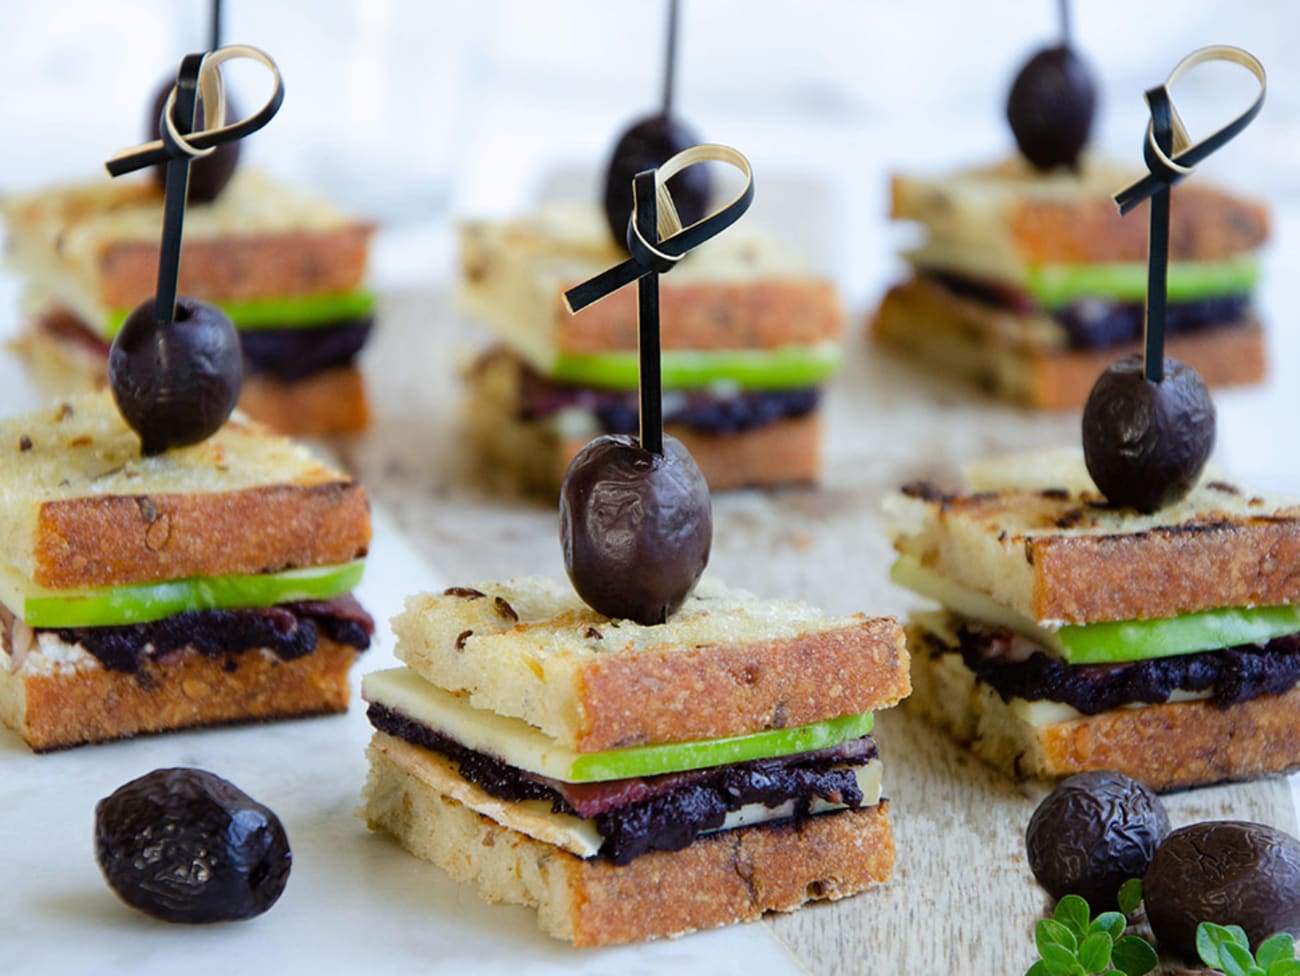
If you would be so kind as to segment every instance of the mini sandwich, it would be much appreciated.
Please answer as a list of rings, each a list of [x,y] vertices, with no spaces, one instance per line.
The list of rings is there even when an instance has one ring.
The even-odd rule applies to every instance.
[[[1052,463],[1035,456],[1015,465],[987,465],[971,475],[974,490],[948,493],[928,484],[911,484],[887,502],[899,557],[893,569],[894,581],[942,604],[943,610],[913,614],[909,626],[915,709],[991,763],[1017,778],[1055,778],[1090,770],[1119,770],[1161,791],[1278,773],[1300,765],[1300,507],[1261,497],[1226,480],[1205,480],[1181,501],[1150,516],[1109,507],[1085,476],[1051,480]]]
[[[568,587],[536,578],[412,597],[394,624],[398,656],[408,667],[368,674],[362,687],[374,727],[364,813],[372,828],[390,832],[413,854],[436,863],[490,900],[534,906],[544,931],[581,947],[667,937],[797,908],[809,900],[842,898],[890,878],[894,852],[871,714],[908,694],[907,656],[899,624],[886,618],[827,618],[803,605],[767,602],[705,581],[668,622],[650,627],[605,617],[586,607]]]
[[[179,291],[223,308],[239,332],[246,362],[241,407],[248,415],[291,435],[326,435],[359,431],[368,424],[369,412],[363,381],[355,361],[372,328],[375,296],[363,286],[373,226],[344,215],[324,199],[274,183],[259,172],[242,169],[212,203],[191,202],[187,210]],[[16,345],[38,385],[53,397],[104,387],[108,347],[130,309],[155,291],[163,194],[151,179],[112,181],[51,189],[3,201],[1,208],[8,226],[8,264],[26,279],[24,306],[28,326]]]
[[[233,418],[213,437],[197,445],[142,459],[139,442],[105,394],[87,394],[33,414],[0,422],[0,718],[36,752],[188,727],[344,711],[349,697],[348,669],[369,643],[373,624],[350,593],[359,580],[370,537],[368,503],[362,487],[256,423]]]
[[[467,425],[487,460],[533,490],[555,494],[569,461],[593,436],[631,432],[637,429],[637,326],[635,289],[625,289],[573,316],[565,309],[563,291],[626,259],[597,209],[555,206],[509,223],[471,222],[461,227],[462,297],[467,308],[491,327],[500,341],[468,372]],[[812,482],[820,475],[820,389],[840,362],[843,315],[834,286],[770,240],[738,227],[686,256],[660,283],[664,428],[688,447],[713,490]]]
[[[1043,174],[1018,157],[995,167],[933,178],[894,176],[890,216],[922,225],[925,240],[906,255],[912,276],[886,293],[871,328],[876,340],[947,376],[1031,407],[1062,409],[1082,407],[1097,376],[1115,359],[1139,350],[1147,273],[1147,221],[1140,212],[1121,219],[1111,195],[1132,182],[1133,173],[1084,157],[1080,174],[1060,169]],[[1259,274],[1257,252],[1270,233],[1264,205],[1191,182],[1173,188],[1168,281],[1167,354],[1194,367],[1211,387],[1259,382],[1265,372],[1265,347],[1252,296]]]

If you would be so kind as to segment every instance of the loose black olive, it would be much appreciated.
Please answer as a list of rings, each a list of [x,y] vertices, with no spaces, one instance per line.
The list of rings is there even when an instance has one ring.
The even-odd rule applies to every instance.
[[[200,923],[246,919],[268,910],[285,890],[292,859],[287,837],[278,816],[227,781],[199,768],[158,769],[126,784],[98,803],[95,812],[96,857],[109,885],[125,903],[159,919],[172,922]]]
[[[675,154],[699,143],[697,135],[680,121],[661,113],[637,120],[620,137],[612,154],[607,171],[604,192],[604,208],[611,234],[620,246],[625,246],[632,207],[632,182],[636,173],[660,166]],[[667,185],[683,225],[687,226],[707,216],[711,184],[707,167],[697,165],[689,168],[669,180]]]
[[[1113,505],[1132,507],[1147,514],[1183,498],[1195,484],[1213,449],[1215,438],[1215,409],[1206,385],[1195,370],[1173,359],[1164,359],[1164,378],[1158,383],[1144,378],[1141,355],[1135,354],[1110,365],[1095,383],[1083,411],[1082,433],[1085,462],[1095,484]]]
[[[1284,832],[1261,824],[1236,821],[1209,821],[1174,830],[1156,852],[1143,883],[1143,895],[1148,921],[1162,948],[1170,950],[1190,961],[1197,960],[1196,929],[1200,922],[1242,926],[1254,947],[1275,933],[1286,932],[1300,937],[1300,841]]]
[[[1021,152],[1037,169],[1046,170],[1058,166],[1076,167],[1078,157],[1089,136],[1096,103],[1095,88],[1088,65],[1068,46],[1058,46],[1039,51],[1021,68],[1012,85],[1007,102],[1006,115]]]
[[[1118,889],[1129,879],[1143,877],[1154,852],[1170,830],[1170,821],[1158,796],[1145,785],[1121,773],[1106,771],[1077,774],[1063,781],[1038,805],[1027,827],[1026,842],[1029,865],[1036,879],[1056,900],[1069,893],[1083,896],[1096,912],[1116,909]]]
[[[630,619],[646,625],[661,623],[683,603],[707,565],[711,544],[712,525],[709,489],[698,466],[681,442],[665,434],[663,456],[644,450],[636,439],[627,435],[606,435],[591,441],[572,461],[563,480],[560,504],[561,540],[566,568],[578,594],[593,608],[609,617]]]
[[[236,139],[221,144],[209,155],[195,159],[190,166],[188,193],[188,200],[192,202],[209,202],[215,199],[230,181],[237,167],[240,154],[241,140]],[[166,101],[173,87],[173,82],[166,82],[155,98],[151,113],[148,118],[146,129],[149,139],[161,138],[162,125],[161,118]],[[153,168],[154,179],[161,188],[165,186],[166,164],[161,164]],[[239,111],[233,100],[226,96],[226,119],[239,119]],[[196,127],[202,126],[203,117],[203,98],[197,97]]]
[[[243,371],[239,339],[230,320],[220,309],[188,297],[177,297],[175,322],[161,327],[154,316],[155,300],[151,296],[131,311],[112,343],[109,356],[109,380],[114,397],[125,420],[141,437],[143,454],[149,456],[173,447],[196,443],[216,432],[231,414],[239,398]]]

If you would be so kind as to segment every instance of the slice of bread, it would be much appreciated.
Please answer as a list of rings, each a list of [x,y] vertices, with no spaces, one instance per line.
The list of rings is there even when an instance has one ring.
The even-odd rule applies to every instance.
[[[917,558],[929,569],[990,596],[999,603],[1043,624],[1165,618],[1199,610],[1289,604],[1300,598],[1300,504],[1255,495],[1226,481],[1205,481],[1180,502],[1150,515],[1109,507],[1098,492],[1060,489],[947,492],[931,484],[912,484],[885,502],[896,550]]]
[[[389,831],[410,853],[443,867],[454,879],[474,882],[486,900],[537,907],[539,924],[546,933],[584,947],[678,936],[694,930],[756,919],[768,911],[791,911],[812,900],[843,898],[890,879],[895,854],[886,801],[874,807],[732,830],[702,837],[680,851],[647,853],[620,867],[602,859],[587,860],[503,826],[431,787],[390,755],[377,736],[369,751],[370,772],[365,791],[364,815],[372,829]]]
[[[404,612],[393,620],[397,656],[430,683],[446,690],[466,693],[472,706],[520,718],[576,751],[592,752],[641,744],[710,739],[800,725],[890,707],[908,694],[907,655],[901,628],[893,618],[829,618],[803,604],[765,601],[706,579],[667,623],[650,627],[606,617],[585,606],[570,586],[539,577],[485,584],[408,597]]]
[[[916,256],[919,263],[1013,283],[1023,282],[1028,266],[1058,263],[1146,262],[1148,223],[1141,211],[1121,218],[1111,197],[1142,174],[1093,158],[1084,158],[1080,175],[1059,169],[1043,175],[1016,157],[993,166],[932,177],[894,175],[891,185],[891,217],[923,223],[931,239]],[[1172,261],[1215,261],[1254,251],[1268,239],[1269,215],[1263,203],[1230,194],[1196,180],[1174,187],[1171,210],[1170,257]]]
[[[1138,342],[1089,350],[1073,350],[1065,347],[1063,330],[1047,316],[1020,314],[957,295],[920,275],[888,290],[871,322],[872,337],[882,345],[914,359],[918,364],[993,395],[1031,407],[1053,410],[1080,409],[1084,404],[1099,375],[1115,360],[1141,350]],[[1259,383],[1266,373],[1266,349],[1262,327],[1254,320],[1167,337],[1166,354],[1196,368],[1210,387]]]
[[[1055,779],[1090,770],[1118,770],[1162,791],[1281,773],[1300,767],[1300,687],[1280,695],[1267,695],[1221,709],[1205,701],[1184,701],[1125,708],[1043,724],[1029,723],[991,687],[979,681],[948,646],[930,630],[909,623],[913,692],[905,705],[947,732],[985,761],[1017,779]]]
[[[602,216],[593,208],[552,206],[524,219],[505,223],[467,222],[460,227],[462,298],[467,307],[545,376],[558,353],[597,353],[637,349],[636,289],[626,288],[573,316],[565,309],[562,292],[627,258],[611,241]],[[705,350],[766,349],[840,341],[844,316],[835,287],[770,239],[738,227],[695,250],[660,281],[661,340],[664,348]]]
[[[323,198],[274,182],[256,170],[242,169],[214,202],[188,207],[178,291],[200,299],[232,301],[355,290],[364,276],[373,225],[347,216]],[[107,311],[131,308],[155,290],[162,208],[161,195],[152,180],[107,180],[56,188],[3,200],[0,207],[8,227],[9,264],[90,321],[101,321]]]
[[[337,643],[322,635],[312,653],[287,661],[255,648],[213,658],[188,649],[164,662],[149,658],[137,673],[106,670],[87,653],[62,655],[71,663],[49,661],[31,653],[20,668],[12,669],[7,654],[0,653],[0,722],[15,730],[33,750],[40,752],[184,728],[344,712],[350,696],[348,673],[358,654],[357,648]]]
[[[511,356],[489,355],[465,373],[466,395],[461,419],[491,481],[509,481],[529,492],[557,498],[568,463],[593,438],[603,433],[593,413],[568,411],[544,418],[526,419],[520,417],[518,363]],[[781,419],[750,430],[724,434],[702,432],[681,424],[668,423],[664,431],[682,441],[700,467],[712,491],[816,482],[821,470],[821,433],[820,410],[801,416]]]
[[[0,421],[0,565],[44,588],[79,589],[200,576],[262,573],[295,567],[340,564],[365,555],[370,539],[369,506],[363,489],[344,474],[318,462],[301,446],[237,415],[209,440],[148,458],[141,457],[138,436],[126,426],[107,392],[73,398],[35,413]]]

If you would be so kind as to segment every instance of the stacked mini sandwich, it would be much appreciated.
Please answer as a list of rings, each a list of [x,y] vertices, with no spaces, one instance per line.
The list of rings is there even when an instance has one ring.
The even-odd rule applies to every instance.
[[[354,361],[370,333],[375,297],[363,286],[373,226],[348,216],[320,197],[274,183],[259,172],[242,169],[212,202],[191,202],[187,211],[179,291],[223,308],[239,331],[246,362],[241,409],[287,434],[321,435],[358,431],[368,424],[368,408],[363,381]],[[105,182],[58,188],[4,201],[10,266],[27,278],[25,304],[28,328],[17,345],[39,384],[55,396],[104,386],[107,349],[129,310],[155,290],[163,194],[152,180]]]
[[[894,176],[891,217],[920,223],[926,232],[924,242],[906,255],[913,275],[886,294],[872,324],[875,338],[946,375],[1026,405],[1051,409],[1080,408],[1099,373],[1112,361],[1140,348],[1147,269],[1146,221],[1140,214],[1121,219],[1111,196],[1135,179],[1133,173],[1084,157],[1080,172],[1062,169],[1039,173],[1020,157],[993,167],[938,177]],[[1169,355],[1195,368],[1211,386],[1259,382],[1265,371],[1265,347],[1252,296],[1259,274],[1257,251],[1268,237],[1268,216],[1263,204],[1191,182],[1173,189],[1167,325]]]
[[[833,285],[769,239],[738,228],[686,256],[660,283],[665,429],[688,446],[713,490],[814,481],[820,472],[820,389],[840,361],[843,314]],[[564,306],[563,291],[626,258],[597,209],[555,205],[525,219],[505,223],[473,222],[461,227],[462,295],[467,307],[493,329],[502,344],[489,351],[470,372],[466,417],[477,447],[494,463],[534,490],[555,493],[569,461],[593,436],[637,430],[637,327],[635,294],[627,289],[572,316]]]
[[[891,706],[908,693],[907,658],[900,626],[890,618],[828,618],[802,605],[767,602],[705,582],[666,623],[650,626],[605,617],[585,606],[569,587],[528,578],[413,597],[393,624],[404,668],[369,674],[362,687],[375,728],[364,812],[371,826],[392,833],[408,850],[475,884],[487,899],[535,906],[546,933],[586,946],[672,936],[854,893],[891,876],[894,852],[872,729],[872,711]]]
[[[1117,769],[1162,790],[1281,772],[1300,765],[1300,515],[1300,507],[1261,497],[1226,481],[1209,479],[1178,503],[1150,515],[1109,507],[1084,475],[1051,478],[1052,465],[1035,456],[1018,464],[985,466],[969,491],[946,492],[927,484],[911,484],[886,504],[894,523],[895,581],[941,603],[945,610],[914,614],[909,626],[916,708],[992,764],[1017,777],[1059,777],[1086,770]]]
[[[348,703],[348,668],[369,643],[373,623],[349,593],[359,580],[370,537],[368,505],[363,488],[257,424],[232,418],[213,438],[142,459],[139,442],[105,393],[82,396],[0,425],[0,718],[39,751],[193,726],[343,711]]]

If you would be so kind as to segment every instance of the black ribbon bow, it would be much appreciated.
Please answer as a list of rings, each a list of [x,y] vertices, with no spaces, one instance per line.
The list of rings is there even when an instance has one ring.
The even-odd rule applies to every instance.
[[[703,144],[681,151],[658,168],[639,172],[633,180],[633,207],[626,236],[630,258],[564,293],[569,312],[575,313],[634,281],[638,283],[638,328],[641,446],[648,451],[662,455],[662,407],[658,276],[671,271],[686,253],[734,224],[748,209],[753,199],[753,176],[749,162],[739,151],[723,145]],[[746,182],[738,195],[717,211],[684,229],[666,184],[668,180],[690,166],[712,161],[730,164],[742,173]]]

